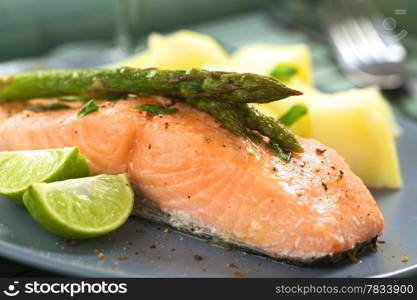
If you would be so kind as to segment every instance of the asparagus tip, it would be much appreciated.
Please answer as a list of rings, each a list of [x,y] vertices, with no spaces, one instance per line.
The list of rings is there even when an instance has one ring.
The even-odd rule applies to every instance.
[[[303,92],[293,89],[290,89],[294,97],[295,96],[303,95]]]

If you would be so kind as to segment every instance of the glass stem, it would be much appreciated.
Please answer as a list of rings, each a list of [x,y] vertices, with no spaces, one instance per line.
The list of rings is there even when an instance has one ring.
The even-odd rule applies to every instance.
[[[143,36],[144,32],[145,0],[117,0],[116,8],[115,31],[115,45],[120,49],[128,54],[132,54],[137,46],[138,42]]]

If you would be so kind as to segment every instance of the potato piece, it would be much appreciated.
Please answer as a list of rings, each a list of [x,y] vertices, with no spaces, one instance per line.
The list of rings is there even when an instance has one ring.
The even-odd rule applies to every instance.
[[[303,44],[297,44],[285,46],[279,46],[264,44],[254,44],[241,48],[233,54],[231,63],[249,72],[264,74],[268,74],[277,63],[290,63],[297,67],[298,71],[295,77],[302,81],[304,83],[310,85],[312,84],[312,68],[310,52],[307,46]]]
[[[126,66],[146,68],[153,67],[164,69],[179,69],[200,68],[206,64],[225,64],[229,62],[229,57],[223,49],[212,37],[199,33],[186,30],[181,30],[172,34],[166,35],[155,33],[150,34],[148,41],[148,50],[140,53],[133,57],[117,64],[117,67],[121,65]]]
[[[399,131],[387,103],[378,90],[379,89],[371,88],[354,90],[332,94],[327,94],[311,91],[302,96],[262,105],[262,111],[270,115],[279,116],[289,109],[293,104],[300,103],[306,104],[308,108],[308,115],[303,117],[290,128],[295,134],[316,139],[331,147],[344,157],[354,173],[360,177],[368,187],[375,187],[400,188],[402,184],[400,169],[396,151],[395,138]]]
[[[369,187],[401,188],[402,184],[401,176],[394,137],[393,120],[385,101],[376,89],[366,89],[364,90],[355,90],[326,97],[309,105],[310,113],[310,136],[333,148],[345,158],[351,168],[365,183]]]

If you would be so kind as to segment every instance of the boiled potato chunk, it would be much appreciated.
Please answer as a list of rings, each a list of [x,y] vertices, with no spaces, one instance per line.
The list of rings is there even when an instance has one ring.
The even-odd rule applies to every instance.
[[[295,134],[316,139],[334,149],[346,160],[353,172],[359,176],[368,187],[374,187],[401,188],[402,182],[394,137],[398,134],[398,127],[395,123],[389,107],[377,88],[366,88],[331,94],[309,94],[299,97],[262,105],[262,111],[271,115],[279,116],[296,103],[304,103],[308,108],[308,115],[299,120],[291,129]]]
[[[166,35],[155,33],[150,34],[148,41],[148,49],[129,59],[112,66],[127,66],[144,68],[153,67],[164,69],[179,69],[200,68],[206,64],[226,64],[228,61],[228,56],[221,46],[211,37],[206,35],[186,30],[181,30],[172,34]]]
[[[402,183],[394,136],[391,116],[387,110],[387,104],[376,89],[370,90],[358,90],[326,97],[310,105],[310,136],[333,148],[344,157],[354,172],[370,187],[377,187],[400,188]]]
[[[310,52],[307,46],[303,44],[297,44],[285,46],[280,46],[264,44],[253,44],[241,48],[232,55],[231,61],[232,65],[237,66],[249,72],[264,74],[268,74],[277,63],[290,63],[297,67],[298,71],[295,77],[299,79],[306,84],[312,84],[312,68]]]

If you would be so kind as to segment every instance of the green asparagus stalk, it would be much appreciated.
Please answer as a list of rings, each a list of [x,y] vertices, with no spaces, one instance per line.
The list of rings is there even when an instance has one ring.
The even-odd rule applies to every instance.
[[[278,121],[270,117],[263,115],[249,104],[235,104],[235,105],[217,101],[212,101],[205,99],[187,99],[185,102],[196,108],[210,114],[222,123],[224,126],[237,135],[246,137],[250,137],[249,129],[256,130],[260,133],[270,138],[268,146],[282,158],[287,162],[291,157],[291,152],[303,152],[303,149],[294,136],[285,126]]]
[[[236,109],[242,117],[246,126],[250,129],[257,131],[263,135],[268,137],[280,146],[283,150],[291,152],[303,152],[303,148],[298,142],[294,135],[281,123],[277,121],[273,118],[265,115],[261,113],[257,110],[250,104],[235,104]]]
[[[181,99],[190,98],[205,98],[232,103],[265,103],[285,98],[289,96],[302,94],[297,91],[289,88],[277,81],[269,77],[248,73],[218,72],[196,69],[175,71],[150,69],[138,69],[125,67],[118,69],[75,70],[40,71],[0,77],[0,102],[16,101],[39,97],[57,97],[70,95],[98,99],[117,97],[122,97],[130,93],[140,96],[159,95],[169,96]]]
[[[231,104],[212,100],[202,99],[193,99],[189,98],[184,101],[190,105],[213,116],[216,119],[222,123],[224,127],[225,127],[235,134],[239,136],[247,136],[247,130],[241,117],[236,111]]]
[[[285,160],[289,161],[292,152],[303,152],[303,149],[294,136],[279,122],[258,112],[253,106],[246,103],[266,103],[302,93],[291,89],[277,81],[268,77],[248,73],[214,72],[203,70],[193,69],[186,71],[173,71],[150,69],[121,68],[114,70],[70,70],[34,72],[0,77],[0,102],[10,102],[42,97],[61,97],[66,96],[97,99],[104,99],[122,97],[131,93],[140,96],[161,95],[173,97],[210,114],[218,120],[234,134],[245,137],[250,137],[249,129],[256,130],[263,135],[270,138],[269,147]]]

